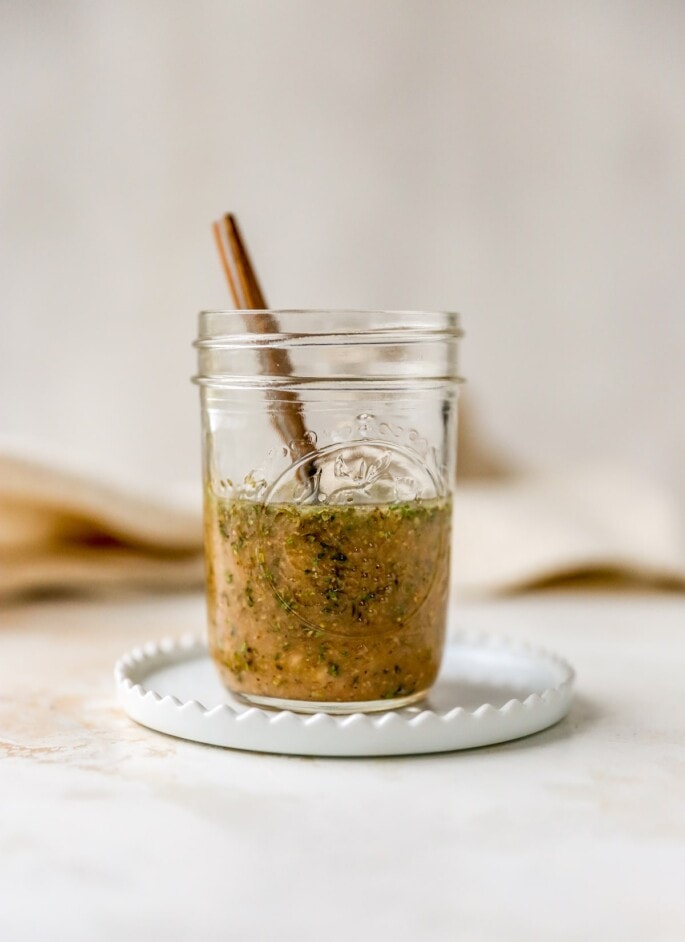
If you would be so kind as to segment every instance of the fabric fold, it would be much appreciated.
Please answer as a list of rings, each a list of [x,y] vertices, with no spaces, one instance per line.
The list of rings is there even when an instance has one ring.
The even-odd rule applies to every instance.
[[[685,586],[685,544],[675,502],[645,479],[618,469],[605,468],[554,474],[530,474],[462,482],[457,491],[454,521],[453,582],[461,595],[480,595],[514,590],[554,578],[591,573],[612,573],[626,577]],[[125,483],[103,480],[101,475],[51,454],[6,446],[0,448],[0,598],[34,592],[122,587],[166,589],[200,588],[203,578],[201,500],[201,485],[184,489],[147,492]]]

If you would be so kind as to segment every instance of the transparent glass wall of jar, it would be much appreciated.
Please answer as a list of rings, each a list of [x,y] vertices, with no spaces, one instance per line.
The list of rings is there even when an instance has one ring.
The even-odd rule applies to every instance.
[[[226,312],[202,312],[198,340],[204,471],[208,622],[211,652],[226,687],[251,704],[309,712],[349,712],[382,710],[414,703],[426,695],[438,674],[445,636],[450,565],[451,508],[455,474],[458,373],[459,316],[449,313],[329,311]]]

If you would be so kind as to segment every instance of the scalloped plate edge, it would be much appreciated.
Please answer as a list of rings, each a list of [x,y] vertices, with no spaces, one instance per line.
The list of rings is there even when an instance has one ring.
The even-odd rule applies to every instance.
[[[498,709],[487,702],[472,710],[458,706],[442,712],[397,710],[384,713],[335,716],[324,713],[309,715],[270,711],[254,708],[238,709],[226,702],[207,710],[197,699],[183,702],[173,695],[162,696],[143,684],[150,671],[208,655],[207,644],[202,638],[193,635],[142,644],[118,659],[114,670],[119,702],[127,714],[137,722],[162,733],[207,744],[252,751],[297,755],[342,756],[406,755],[458,750],[505,742],[538,732],[560,721],[570,709],[575,672],[566,661],[546,649],[493,636],[465,632],[451,636],[447,644],[464,644],[482,649],[503,650],[523,655],[552,668],[559,681],[540,693],[533,693],[522,700],[513,698]]]

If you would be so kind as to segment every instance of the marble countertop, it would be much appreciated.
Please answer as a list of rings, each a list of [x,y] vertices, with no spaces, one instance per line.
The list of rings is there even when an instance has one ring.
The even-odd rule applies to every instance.
[[[112,666],[119,653],[142,641],[197,630],[203,625],[203,602],[198,596],[37,602],[0,610],[0,940],[20,940],[257,940],[484,940],[682,940],[685,930],[685,596],[672,594],[573,591],[540,593],[455,607],[454,624],[545,644],[568,658],[578,670],[577,695],[570,715],[556,727],[522,741],[468,752],[410,758],[342,760],[281,757],[228,751],[175,740],[139,727],[122,714],[114,700]]]

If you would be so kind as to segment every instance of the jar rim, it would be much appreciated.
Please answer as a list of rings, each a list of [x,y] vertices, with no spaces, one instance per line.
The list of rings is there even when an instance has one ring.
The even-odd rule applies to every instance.
[[[199,311],[200,317],[207,315],[243,315],[247,313],[264,314],[286,314],[309,315],[319,314],[344,315],[363,315],[434,316],[460,319],[460,313],[450,310],[443,310],[379,308],[305,308],[287,307],[281,308],[246,309],[242,308],[204,308]]]
[[[242,344],[266,344],[293,341],[303,343],[325,343],[332,338],[357,338],[357,342],[366,337],[378,339],[380,335],[388,339],[392,336],[401,342],[424,341],[430,339],[461,338],[463,334],[460,314],[452,311],[438,311],[335,309],[274,308],[270,309],[207,309],[200,311],[198,336],[195,347],[236,341]],[[277,323],[266,324],[258,319],[266,317],[273,318]]]
[[[457,312],[384,311],[300,309],[233,310],[200,312],[198,337],[194,344],[198,352],[198,374],[193,380],[201,385],[216,386],[259,385],[286,389],[304,384],[324,384],[329,382],[372,383],[389,388],[399,381],[404,386],[410,376],[417,382],[458,383],[458,346],[463,333]]]

